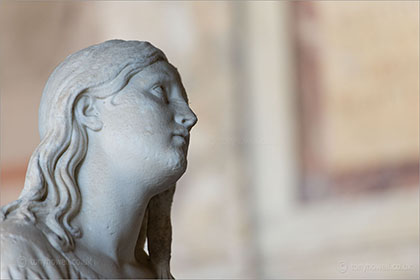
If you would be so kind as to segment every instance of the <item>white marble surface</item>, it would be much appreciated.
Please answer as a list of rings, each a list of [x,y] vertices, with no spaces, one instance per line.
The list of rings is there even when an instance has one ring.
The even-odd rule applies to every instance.
[[[66,58],[52,73],[44,90],[39,111],[39,126],[41,142],[33,154],[29,163],[25,185],[19,199],[2,208],[2,259],[1,268],[2,278],[162,278],[171,278],[170,263],[172,233],[170,214],[176,182],[186,170],[190,130],[197,123],[197,118],[189,106],[187,96],[178,72],[167,60],[164,54],[148,42],[111,40],[82,50]],[[148,252],[143,249],[146,240]]]

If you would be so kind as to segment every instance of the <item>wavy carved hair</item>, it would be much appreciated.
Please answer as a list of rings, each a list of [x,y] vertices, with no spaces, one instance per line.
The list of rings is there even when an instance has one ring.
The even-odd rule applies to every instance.
[[[67,57],[52,73],[44,89],[39,110],[39,128],[41,141],[30,159],[26,175],[24,188],[18,199],[3,207],[0,213],[0,220],[5,220],[10,216],[19,216],[35,224],[45,225],[42,229],[49,241],[55,248],[66,252],[74,249],[74,239],[80,237],[81,230],[71,224],[72,219],[79,213],[81,202],[81,196],[76,178],[78,170],[87,152],[87,137],[86,128],[79,124],[75,117],[74,107],[80,97],[84,95],[89,95],[98,98],[105,98],[116,94],[127,85],[131,77],[146,67],[160,60],[168,61],[163,53],[148,42],[111,40],[86,48]]]

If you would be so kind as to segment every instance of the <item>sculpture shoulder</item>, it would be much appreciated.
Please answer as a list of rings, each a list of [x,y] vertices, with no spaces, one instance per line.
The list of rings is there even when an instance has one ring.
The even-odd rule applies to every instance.
[[[9,218],[4,221],[0,222],[0,228],[1,238],[6,241],[17,240],[29,240],[33,241],[37,239],[45,239],[44,235],[36,226],[31,223],[19,218]]]
[[[61,256],[59,252],[52,247],[45,236],[36,226],[21,219],[12,218],[0,223],[1,245],[2,245],[1,254],[1,279],[44,278],[70,278],[67,260]]]

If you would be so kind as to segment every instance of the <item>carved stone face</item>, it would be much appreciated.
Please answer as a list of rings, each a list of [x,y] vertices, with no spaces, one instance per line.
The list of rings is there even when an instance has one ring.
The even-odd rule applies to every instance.
[[[189,132],[198,120],[188,104],[186,93],[177,70],[171,65],[164,61],[159,61],[145,68],[130,79],[129,83],[116,95],[102,100],[97,100],[97,106],[103,126],[95,140],[109,159],[113,162],[115,170],[120,173],[129,172],[140,172],[142,179],[142,184],[153,186],[152,192],[162,191],[155,188],[176,181],[186,170],[186,158],[189,141]]]

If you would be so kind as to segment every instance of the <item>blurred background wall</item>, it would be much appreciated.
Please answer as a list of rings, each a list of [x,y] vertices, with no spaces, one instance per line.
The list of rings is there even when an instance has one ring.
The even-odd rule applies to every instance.
[[[383,2],[379,1],[259,2],[164,2],[69,2],[27,2],[1,1],[0,6],[1,182],[1,206],[16,199],[23,186],[26,167],[31,154],[39,142],[37,127],[37,110],[43,87],[50,73],[67,55],[90,45],[114,38],[146,40],[161,48],[180,72],[199,122],[192,132],[188,171],[179,182],[173,209],[174,238],[172,266],[173,274],[180,278],[419,278],[419,208],[418,185],[419,108],[419,3],[415,1]]]

